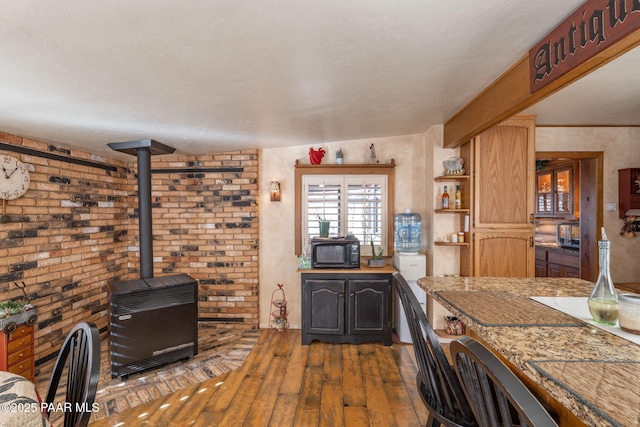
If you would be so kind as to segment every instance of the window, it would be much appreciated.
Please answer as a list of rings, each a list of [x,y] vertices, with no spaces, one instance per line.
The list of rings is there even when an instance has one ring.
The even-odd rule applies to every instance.
[[[342,236],[351,234],[358,238],[362,244],[369,244],[372,238],[376,246],[386,246],[387,234],[386,224],[387,210],[386,196],[387,192],[387,175],[361,175],[357,176],[323,175],[307,175],[302,178],[303,204],[302,208],[304,221],[302,225],[303,247],[307,247],[311,239],[319,235],[319,218],[329,220],[331,224],[329,231],[329,236]]]
[[[393,239],[389,237],[393,229],[393,203],[394,164],[389,165],[330,165],[322,166],[296,165],[296,255],[302,253],[302,248],[308,248],[311,239],[319,235],[319,217],[331,221],[329,236],[343,236],[350,233],[358,238],[362,245],[369,245],[372,238],[375,245],[383,248],[386,255],[391,254]],[[361,253],[370,254],[365,247]]]

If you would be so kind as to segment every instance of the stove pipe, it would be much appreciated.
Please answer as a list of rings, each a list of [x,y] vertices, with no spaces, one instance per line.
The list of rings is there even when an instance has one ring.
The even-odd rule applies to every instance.
[[[140,279],[153,278],[153,245],[151,187],[151,155],[168,154],[173,153],[175,149],[150,139],[141,140],[111,143],[106,144],[113,150],[137,156],[138,168],[138,198],[139,232],[140,270]]]

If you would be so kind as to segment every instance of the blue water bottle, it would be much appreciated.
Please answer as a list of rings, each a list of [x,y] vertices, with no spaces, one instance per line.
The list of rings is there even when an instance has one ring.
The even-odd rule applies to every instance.
[[[404,213],[395,215],[395,243],[394,247],[396,252],[407,255],[412,254],[416,254],[421,250],[422,246],[421,216],[416,213],[411,213],[409,209]]]

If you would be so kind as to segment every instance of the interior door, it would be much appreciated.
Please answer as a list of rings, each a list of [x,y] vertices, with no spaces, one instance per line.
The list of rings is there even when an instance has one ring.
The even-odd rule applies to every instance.
[[[475,224],[476,228],[487,228],[522,227],[533,228],[531,217],[535,210],[533,205],[535,156],[532,138],[533,128],[509,125],[500,125],[489,129],[476,138],[475,153]]]
[[[474,153],[474,215],[473,267],[473,276],[535,277],[535,253],[533,243],[535,227],[533,221],[535,209],[535,190],[536,184],[535,167],[534,135],[535,129],[533,116],[523,116],[510,119],[485,131],[475,138]]]

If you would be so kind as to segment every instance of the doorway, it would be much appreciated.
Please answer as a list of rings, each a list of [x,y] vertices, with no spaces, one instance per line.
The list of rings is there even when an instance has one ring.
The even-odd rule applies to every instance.
[[[598,275],[598,251],[597,244],[599,233],[603,225],[603,152],[536,152],[536,160],[560,160],[575,161],[579,162],[580,184],[579,196],[580,200],[580,232],[581,236],[580,249],[580,278],[595,282]]]

